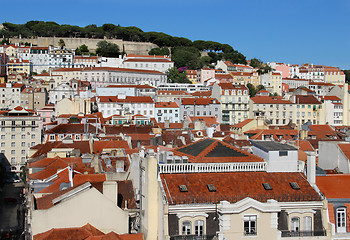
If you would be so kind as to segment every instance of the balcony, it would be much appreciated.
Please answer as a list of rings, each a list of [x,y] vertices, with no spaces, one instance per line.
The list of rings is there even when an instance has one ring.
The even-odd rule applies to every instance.
[[[262,171],[266,171],[266,162],[249,162],[245,163],[181,163],[169,164],[159,163],[159,173],[187,173],[210,172],[241,172]]]
[[[200,236],[196,235],[182,235],[172,236],[171,235],[170,240],[208,240],[217,239],[217,236],[213,234],[214,235],[204,235]]]
[[[326,236],[326,232],[325,230],[311,231],[286,231],[282,230],[281,233],[281,237],[305,237],[322,236]]]

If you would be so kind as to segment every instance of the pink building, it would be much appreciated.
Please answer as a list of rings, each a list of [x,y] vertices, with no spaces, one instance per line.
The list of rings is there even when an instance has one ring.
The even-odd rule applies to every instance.
[[[51,123],[55,112],[55,108],[54,104],[48,104],[43,108],[39,110],[37,110],[38,115],[40,116],[42,120],[41,123],[43,125],[50,123]]]
[[[282,78],[290,78],[290,67],[287,65],[283,63],[278,63],[276,66],[276,71],[280,71],[282,74]]]

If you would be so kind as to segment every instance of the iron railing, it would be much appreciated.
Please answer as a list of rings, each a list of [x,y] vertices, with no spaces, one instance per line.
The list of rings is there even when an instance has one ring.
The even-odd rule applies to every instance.
[[[282,230],[281,237],[302,237],[319,236],[326,236],[326,232],[325,230],[309,231],[288,231]]]
[[[202,236],[194,235],[180,235],[172,236],[171,235],[170,240],[211,240],[218,239],[217,236],[218,235],[213,234],[211,235],[200,235]]]

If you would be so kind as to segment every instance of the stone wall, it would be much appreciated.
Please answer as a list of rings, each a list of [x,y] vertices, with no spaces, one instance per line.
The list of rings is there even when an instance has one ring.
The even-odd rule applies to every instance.
[[[104,40],[102,39],[78,38],[73,38],[51,37],[38,37],[34,38],[10,38],[10,43],[28,42],[39,47],[46,47],[50,45],[57,47],[59,39],[63,39],[67,49],[75,49],[83,44],[87,45],[89,50],[94,51],[96,50],[98,42]],[[144,42],[138,42],[124,41],[120,39],[104,39],[110,42],[114,43],[118,45],[121,51],[125,50],[124,51],[129,54],[133,53],[134,54],[144,55],[148,55],[148,51],[153,48],[158,47],[158,46],[152,43]]]

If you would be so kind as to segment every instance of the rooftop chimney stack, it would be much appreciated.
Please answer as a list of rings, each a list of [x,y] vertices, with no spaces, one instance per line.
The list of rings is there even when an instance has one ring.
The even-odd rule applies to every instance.
[[[307,156],[307,179],[309,183],[312,187],[315,187],[316,185],[315,181],[316,175],[316,158],[315,153],[309,153]]]

